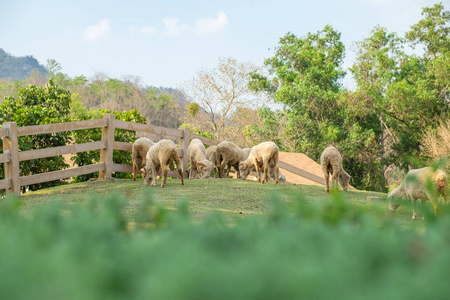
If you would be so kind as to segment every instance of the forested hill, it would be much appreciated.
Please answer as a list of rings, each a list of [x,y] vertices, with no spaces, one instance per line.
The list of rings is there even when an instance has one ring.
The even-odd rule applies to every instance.
[[[36,70],[45,76],[47,73],[46,68],[42,65],[32,56],[16,57],[9,54],[0,48],[0,78],[3,78],[11,80],[21,80],[29,77],[32,70]]]

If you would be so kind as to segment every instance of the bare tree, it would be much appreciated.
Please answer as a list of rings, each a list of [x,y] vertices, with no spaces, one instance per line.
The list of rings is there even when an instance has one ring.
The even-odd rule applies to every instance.
[[[216,139],[222,140],[226,135],[226,129],[230,124],[231,118],[238,108],[250,107],[258,101],[258,96],[253,92],[248,89],[249,73],[256,71],[257,67],[250,62],[239,62],[232,58],[219,58],[219,63],[218,67],[208,70],[200,70],[193,79],[185,84],[184,91],[190,97],[191,101],[198,103],[201,109],[206,114],[201,114],[207,117],[209,128],[203,129],[214,135]]]

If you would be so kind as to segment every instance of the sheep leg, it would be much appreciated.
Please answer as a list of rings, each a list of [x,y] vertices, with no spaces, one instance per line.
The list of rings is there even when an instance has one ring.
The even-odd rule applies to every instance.
[[[275,170],[276,174],[276,181],[275,179],[276,184],[278,184],[279,178],[279,167],[277,166]]]
[[[133,180],[136,181],[136,166],[137,168],[136,164],[133,163]]]
[[[267,175],[268,171],[268,160],[265,158],[263,158],[263,176],[261,182],[263,184],[266,182],[264,181],[268,181],[268,177],[267,179],[268,173]]]
[[[195,167],[191,161],[189,172],[189,179],[193,179],[195,175],[194,173],[193,175],[193,173],[195,169]],[[177,165],[177,170],[178,168],[178,163]]]
[[[237,179],[240,179],[240,174],[239,165],[239,161],[234,167],[236,171]]]
[[[415,198],[411,196],[410,198],[413,206],[413,212],[412,219],[417,220],[418,216],[417,212],[416,211],[416,200]]]
[[[426,194],[428,198],[433,206],[434,210],[434,214],[437,215],[438,213],[438,205],[433,196],[433,195],[427,192]]]
[[[258,162],[255,162],[255,166],[257,173],[257,178],[258,182],[261,182],[261,171],[262,173],[261,167],[260,169],[257,163]]]
[[[325,179],[326,187],[326,191],[328,194],[330,190],[329,187],[329,176],[330,174],[327,170],[325,173],[324,171]]]
[[[150,165],[151,170],[150,170],[152,173],[152,181],[151,185],[154,186],[158,185],[157,184],[157,172],[156,167],[154,162],[152,161]]]
[[[217,168],[215,167],[213,168],[214,178],[217,178]]]
[[[338,188],[338,178],[339,176],[337,168],[333,167],[332,180],[332,188]]]
[[[161,162],[162,176],[162,183],[161,187],[164,188],[164,185],[165,187],[168,172],[167,169],[167,162],[163,162],[162,164]]]
[[[180,165],[181,167],[181,163],[179,158],[178,155],[174,155],[173,160],[175,160],[175,162],[177,166],[177,170],[180,177],[180,181],[181,185],[184,185],[183,175]]]

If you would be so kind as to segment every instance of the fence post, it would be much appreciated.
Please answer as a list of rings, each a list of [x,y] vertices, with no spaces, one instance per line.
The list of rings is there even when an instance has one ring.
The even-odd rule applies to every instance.
[[[106,142],[106,148],[100,150],[100,163],[105,163],[105,167],[104,171],[99,171],[99,179],[112,179],[113,150],[114,141],[115,123],[114,125],[115,118],[115,114],[103,114],[103,118],[108,120],[108,125],[102,128],[102,133],[101,140]]]
[[[183,137],[181,137],[180,136],[178,145],[182,150],[182,164],[183,176],[188,179],[188,163],[187,150],[189,146],[190,138],[190,129],[187,127],[183,127]]]
[[[11,179],[11,188],[6,190],[6,195],[13,194],[20,196],[20,177],[19,170],[20,172],[19,164],[18,145],[17,126],[16,122],[8,122],[3,124],[3,128],[8,128],[8,136],[3,138],[4,153],[10,153],[10,161],[5,164],[5,179]]]

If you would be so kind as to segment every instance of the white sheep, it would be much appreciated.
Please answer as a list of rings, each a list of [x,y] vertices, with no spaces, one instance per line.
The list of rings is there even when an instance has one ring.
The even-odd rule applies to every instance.
[[[217,145],[217,160],[219,163],[219,177],[224,179],[225,175],[225,168],[227,168],[227,173],[226,177],[228,177],[232,165],[235,169],[239,179],[239,164],[243,159],[244,155],[242,149],[241,149],[231,142],[227,141],[223,141]]]
[[[210,177],[211,172],[213,168],[213,163],[206,159],[205,153],[206,151],[204,145],[200,139],[192,139],[189,146],[187,150],[187,156],[189,160],[190,165],[189,174],[190,179],[196,178],[198,174],[202,178],[206,178]]]
[[[399,186],[388,195],[389,205],[389,211],[394,212],[400,205],[392,203],[394,199],[409,199],[413,204],[413,214],[412,219],[417,219],[416,206],[416,200],[420,199],[424,202],[428,199],[432,204],[436,215],[438,208],[437,200],[438,196],[442,196],[447,205],[449,201],[447,192],[448,184],[448,179],[446,173],[439,169],[435,170],[430,167],[424,167],[426,168],[414,169],[409,171]]]
[[[282,172],[281,168],[279,168],[278,181],[280,183],[285,183],[287,182],[287,178],[286,177]],[[270,168],[269,175],[269,181],[275,181],[276,179],[275,169],[274,168]],[[254,172],[255,170],[255,168],[252,164],[250,167],[249,165],[250,171],[250,172]],[[256,174],[256,176],[254,178],[255,181],[260,181]],[[241,179],[243,173],[241,171]],[[259,171],[262,172],[262,170]],[[243,178],[244,179],[247,177]]]
[[[343,169],[342,158],[338,150],[332,146],[328,146],[323,152],[320,158],[320,162],[325,179],[326,185],[326,191],[329,192],[329,179],[330,173],[332,176],[332,185],[337,186],[338,180],[345,192],[348,189],[351,176]]]
[[[252,148],[250,154],[247,159],[239,164],[240,178],[245,179],[251,171],[252,169],[257,171],[257,177],[259,182],[263,183],[269,180],[270,169],[275,169],[275,181],[278,185],[279,169],[278,165],[279,157],[279,153],[277,145],[275,143],[268,141],[270,142],[264,142],[257,145]],[[254,168],[250,167],[254,165]],[[261,175],[261,170],[262,172],[262,178]]]
[[[217,146],[210,146],[206,149],[205,154],[206,159],[210,161],[213,165],[214,177],[217,178],[218,171],[220,164],[217,159]]]
[[[147,153],[151,146],[155,145],[154,144],[150,139],[144,137],[142,138],[138,138],[132,145],[132,152],[133,174],[133,180],[136,180],[136,171],[141,169],[141,168],[145,167],[146,163],[146,157]]]
[[[282,173],[281,169],[279,169],[278,174],[278,182],[285,183],[286,183],[287,179],[285,175]],[[271,180],[275,180],[276,176],[274,167],[273,169],[272,167],[270,170],[270,178]]]
[[[157,174],[161,168],[163,177],[161,186],[163,189],[166,183],[167,173],[167,168],[168,164],[172,172],[174,169],[173,162],[175,161],[179,175],[181,183],[181,185],[184,185],[183,176],[181,168],[180,158],[176,146],[171,140],[163,139],[153,145],[149,150],[146,157],[146,167],[141,169],[144,176],[144,180],[146,185],[150,185],[157,186]]]

